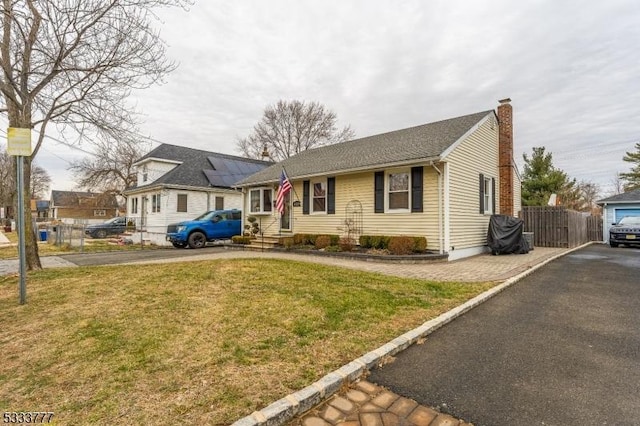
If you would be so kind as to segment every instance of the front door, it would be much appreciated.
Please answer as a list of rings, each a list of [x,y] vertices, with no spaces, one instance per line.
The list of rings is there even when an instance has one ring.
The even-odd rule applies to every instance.
[[[280,223],[280,231],[291,231],[292,229],[291,224],[292,220],[291,215],[291,191],[285,195],[284,204],[284,211],[281,216]]]

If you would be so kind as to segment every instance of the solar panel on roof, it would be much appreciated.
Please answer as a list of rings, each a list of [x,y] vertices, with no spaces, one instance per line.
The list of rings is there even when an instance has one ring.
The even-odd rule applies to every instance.
[[[234,159],[209,156],[208,160],[215,170],[203,170],[204,174],[211,185],[222,187],[228,187],[253,174],[263,169],[266,165],[238,159]]]

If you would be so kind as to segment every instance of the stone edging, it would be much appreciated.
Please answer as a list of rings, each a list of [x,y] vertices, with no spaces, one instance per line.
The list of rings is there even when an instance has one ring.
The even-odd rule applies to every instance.
[[[540,263],[471,299],[459,306],[447,312],[396,338],[390,342],[366,354],[330,373],[311,385],[279,400],[260,410],[233,423],[232,426],[272,426],[281,425],[316,406],[339,390],[342,386],[353,382],[370,369],[381,362],[384,358],[395,355],[429,334],[511,286],[536,270],[558,258],[592,244],[591,242],[548,258]]]
[[[281,248],[265,248],[264,252],[273,252],[314,256],[339,258],[343,259],[384,263],[407,264],[418,264],[427,263],[446,262],[448,258],[448,254],[426,254],[422,255],[418,254],[410,255],[379,255],[363,253],[335,252],[331,252],[312,250],[288,250]],[[247,250],[244,246],[240,247],[232,244],[223,246],[235,250]]]

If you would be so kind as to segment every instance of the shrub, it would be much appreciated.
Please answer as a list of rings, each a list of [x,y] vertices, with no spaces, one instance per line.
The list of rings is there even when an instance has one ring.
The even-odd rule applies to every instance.
[[[371,240],[370,242],[371,237],[368,235],[361,235],[359,238],[359,243],[362,248],[371,248]]]
[[[327,235],[318,235],[315,239],[315,244],[316,249],[323,249],[331,245],[331,238]]]
[[[348,252],[352,251],[354,247],[354,243],[353,239],[349,238],[342,238],[339,243],[340,249],[341,251]]]
[[[371,236],[370,239],[370,244],[371,248],[378,249],[388,249],[389,244],[390,240],[390,237],[386,236]]]
[[[302,245],[306,244],[306,235],[304,234],[298,234],[298,233],[293,235],[293,243],[296,245]]]
[[[251,237],[247,236],[241,236],[237,235],[239,236],[232,236],[232,243],[235,244],[250,244],[252,239]]]
[[[426,252],[427,248],[427,239],[424,237],[414,237],[414,242],[413,251],[417,253],[422,253]]]
[[[392,236],[388,244],[388,249],[391,254],[396,255],[407,255],[412,253],[414,246],[414,241],[413,237],[405,236]]]
[[[332,234],[328,235],[330,239],[330,245],[335,246],[336,246],[339,244],[340,240],[340,236],[336,234]]]
[[[289,250],[293,247],[294,243],[294,238],[292,237],[284,237],[281,239],[281,243],[285,249],[285,250]]]

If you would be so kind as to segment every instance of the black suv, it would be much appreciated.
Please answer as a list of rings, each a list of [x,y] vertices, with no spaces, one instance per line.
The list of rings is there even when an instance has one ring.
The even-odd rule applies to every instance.
[[[90,236],[93,238],[104,238],[110,235],[115,235],[123,233],[126,229],[127,225],[126,217],[115,217],[101,224],[90,225],[85,228],[85,234]]]
[[[626,216],[620,220],[617,224],[613,224],[609,231],[609,243],[611,247],[616,247],[621,244],[632,245],[640,245],[640,216]]]

